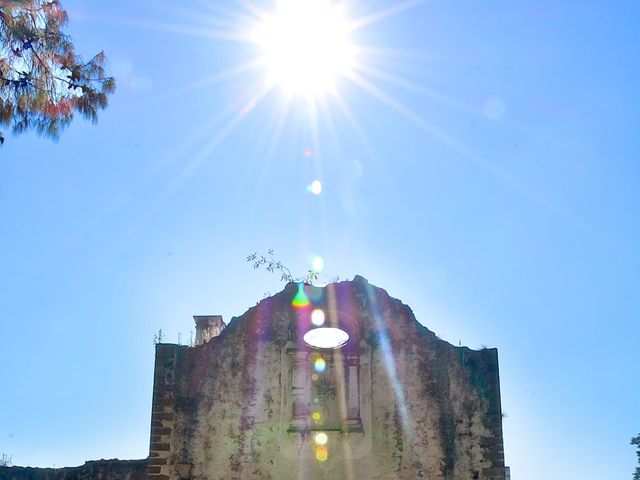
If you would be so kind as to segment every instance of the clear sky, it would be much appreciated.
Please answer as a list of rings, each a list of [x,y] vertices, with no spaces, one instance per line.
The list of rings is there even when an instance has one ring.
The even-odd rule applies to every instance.
[[[314,104],[299,96],[287,103],[284,89],[277,85],[258,99],[264,69],[247,66],[261,51],[257,45],[232,39],[254,15],[247,2],[214,0],[93,2],[66,0],[72,38],[86,57],[104,48],[119,87],[96,127],[78,118],[55,144],[32,134],[8,138],[0,151],[0,362],[3,378],[0,396],[0,451],[12,455],[15,465],[64,466],[100,458],[143,458],[148,454],[154,335],[161,327],[167,341],[188,340],[195,314],[240,315],[265,294],[282,288],[276,276],[250,268],[244,257],[272,248],[294,273],[307,270],[312,254],[324,258],[324,275],[351,278],[358,273],[411,306],[418,320],[450,343],[499,348],[506,460],[518,480],[597,480],[630,477],[636,460],[629,438],[640,432],[640,194],[640,35],[638,2],[437,0],[400,4],[387,0],[348,3],[345,15],[357,26],[350,34],[357,49],[358,72],[336,79],[336,93],[319,94]],[[306,189],[316,179],[323,184],[318,196]],[[271,1],[251,0],[254,5],[272,12]]]

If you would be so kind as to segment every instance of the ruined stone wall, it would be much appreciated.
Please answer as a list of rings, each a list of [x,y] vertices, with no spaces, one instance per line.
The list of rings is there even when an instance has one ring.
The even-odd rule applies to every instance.
[[[0,480],[145,480],[147,476],[147,460],[121,460],[113,459],[109,460],[87,461],[84,465],[76,467],[52,468],[39,468],[14,466],[10,467],[0,467]]]
[[[305,286],[303,292],[306,302],[291,302],[300,292],[298,286],[290,283],[284,291],[262,302],[229,324],[221,335],[196,348],[164,344],[157,345],[149,465],[149,480],[309,479],[460,480],[472,479],[499,480],[505,479],[497,353],[495,349],[476,351],[448,344],[416,321],[409,307],[357,276],[352,282],[342,282],[322,288]],[[326,313],[327,326],[337,326],[349,333],[350,339],[343,348],[332,350],[309,349],[301,337],[311,326],[309,316],[316,307]],[[320,374],[313,368],[319,357],[325,366]],[[318,447],[317,434],[326,434],[326,444]]]

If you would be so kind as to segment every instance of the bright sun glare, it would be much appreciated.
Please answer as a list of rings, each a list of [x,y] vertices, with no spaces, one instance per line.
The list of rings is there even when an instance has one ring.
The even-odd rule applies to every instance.
[[[314,97],[334,88],[336,78],[351,71],[355,57],[355,46],[351,43],[343,6],[334,4],[329,0],[279,0],[273,13],[266,15],[254,33],[254,39],[262,50],[261,62],[267,70],[267,81],[269,86],[281,86],[288,95],[310,97]]]

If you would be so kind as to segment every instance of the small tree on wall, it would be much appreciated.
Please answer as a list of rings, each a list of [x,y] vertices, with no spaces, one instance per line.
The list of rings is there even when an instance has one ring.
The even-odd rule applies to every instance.
[[[305,275],[299,276],[294,276],[289,269],[283,263],[275,257],[274,250],[269,249],[266,255],[258,255],[258,253],[253,253],[246,257],[246,261],[252,264],[254,269],[264,268],[271,273],[279,273],[281,281],[288,282],[301,282],[310,283],[318,279],[318,272],[312,270],[308,270]]]

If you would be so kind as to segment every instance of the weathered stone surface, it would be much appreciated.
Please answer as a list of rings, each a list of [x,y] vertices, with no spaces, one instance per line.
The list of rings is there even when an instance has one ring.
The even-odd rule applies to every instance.
[[[87,461],[84,465],[76,467],[52,468],[38,468],[14,466],[10,467],[0,467],[0,480],[147,480],[147,460],[121,460],[113,459],[109,460]]]
[[[251,479],[290,479],[461,480],[470,479],[505,480],[497,352],[494,348],[477,351],[450,345],[416,321],[410,308],[359,276],[352,281],[331,284],[324,288],[304,286],[307,301],[291,305],[300,288],[292,283],[277,295],[267,298],[238,318],[234,318],[219,336],[195,347],[161,344],[157,346],[152,420],[153,432],[150,454],[155,466],[148,478],[208,480]],[[301,338],[313,326],[309,320],[313,309],[323,309],[327,326],[337,326],[350,334],[349,342],[340,349],[320,350],[308,347]],[[316,434],[326,433],[326,445],[316,445]],[[324,363],[322,371],[313,367],[320,357]]]

